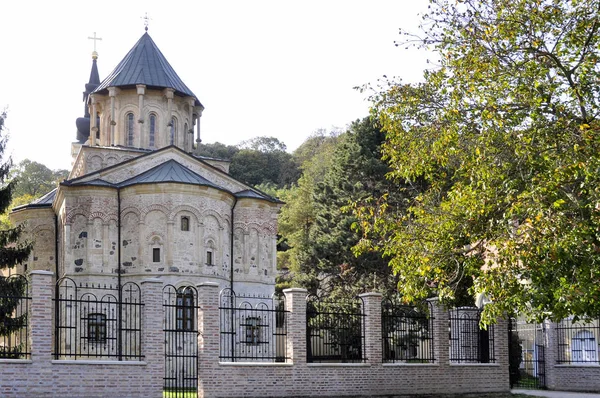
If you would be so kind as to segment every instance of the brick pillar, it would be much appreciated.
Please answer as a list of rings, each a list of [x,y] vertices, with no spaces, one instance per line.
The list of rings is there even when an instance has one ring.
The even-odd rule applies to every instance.
[[[49,271],[35,270],[30,272],[31,286],[31,313],[29,321],[30,328],[31,358],[33,362],[48,362],[52,360],[53,335],[54,335],[52,327],[53,321],[53,289],[54,285],[53,280],[53,273]]]
[[[558,341],[557,324],[548,320],[544,321],[545,333],[545,350],[544,354],[545,362],[546,387],[552,390],[561,387],[557,385],[556,372],[555,365],[557,364],[558,350]]]
[[[163,383],[165,361],[164,356],[164,344],[165,338],[163,329],[164,313],[162,298],[162,293],[163,285],[162,281],[156,278],[152,278],[141,281],[142,303],[144,303],[142,315],[142,353],[147,364],[145,375],[145,382],[144,391],[148,397],[162,397]]]
[[[213,397],[218,393],[219,361],[220,332],[219,315],[219,284],[212,282],[205,282],[197,285],[198,295],[198,387],[198,397],[203,398]]]
[[[286,308],[288,317],[287,322],[287,353],[288,361],[295,363],[293,365],[306,364],[306,346],[307,342],[306,327],[306,304],[307,290],[300,288],[291,288],[283,290],[286,300]]]
[[[499,318],[494,326],[494,355],[497,363],[501,368],[507,370],[501,374],[504,376],[503,384],[506,391],[510,391],[509,366],[509,343],[508,339],[509,323],[508,319],[504,318]]]
[[[431,304],[430,308],[433,319],[433,333],[434,351],[435,363],[439,364],[442,367],[449,367],[449,331],[448,327],[449,323],[449,317],[447,309],[440,304],[437,298],[432,298],[427,301]]]
[[[366,362],[374,365],[378,365],[382,363],[382,331],[381,308],[382,294],[372,292],[370,293],[361,294],[359,297],[363,300],[364,306],[363,312],[365,316],[364,319],[364,329],[365,336],[364,340],[365,348]]]

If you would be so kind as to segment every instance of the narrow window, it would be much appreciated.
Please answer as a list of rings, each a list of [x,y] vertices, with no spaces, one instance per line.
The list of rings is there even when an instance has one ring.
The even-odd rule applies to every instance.
[[[186,216],[182,217],[181,218],[181,231],[189,231],[189,217],[184,217]]]
[[[260,342],[260,317],[248,317],[245,324],[246,330],[246,344],[253,345],[258,345]]]
[[[149,120],[149,144],[148,142],[149,147],[154,148],[155,146],[155,142],[156,122],[156,116],[153,114],[151,114]]]
[[[186,122],[184,125],[183,135],[184,133],[184,149],[186,149],[187,151],[189,138],[188,129],[188,125]]]
[[[99,114],[97,114],[96,123],[97,130],[96,131],[96,139],[99,140],[100,138],[100,118]]]
[[[96,343],[106,343],[106,315],[101,313],[92,313],[88,315],[88,341]]]
[[[153,248],[153,262],[160,262],[160,248]]]
[[[182,331],[190,331],[194,330],[194,308],[195,310],[194,301],[194,296],[192,291],[188,288],[186,289],[179,289],[177,293],[176,316],[176,329]]]
[[[171,121],[170,132],[170,145],[173,145],[175,141],[177,129],[176,128],[177,119],[173,117]]]
[[[206,254],[206,264],[209,265],[213,265],[213,255],[212,251],[207,251]]]
[[[128,113],[126,117],[126,126],[127,142],[127,146],[133,146],[134,136],[134,117],[133,113]]]

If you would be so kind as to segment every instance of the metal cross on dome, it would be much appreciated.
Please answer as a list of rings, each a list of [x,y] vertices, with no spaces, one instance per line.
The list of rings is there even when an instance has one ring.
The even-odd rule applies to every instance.
[[[94,32],[93,35],[93,37],[88,37],[88,39],[94,40],[94,52],[96,52],[96,42],[100,40],[101,42],[102,38],[96,36],[96,32]]]
[[[98,55],[96,49],[97,40],[98,41],[103,39],[101,38],[96,36],[96,32],[94,32],[93,36],[94,37],[90,36],[87,38],[94,41],[94,49],[92,55],[93,58],[96,59]]]
[[[139,17],[144,20],[144,25],[146,33],[148,30],[149,22],[151,19],[146,12],[144,16],[145,17]]]

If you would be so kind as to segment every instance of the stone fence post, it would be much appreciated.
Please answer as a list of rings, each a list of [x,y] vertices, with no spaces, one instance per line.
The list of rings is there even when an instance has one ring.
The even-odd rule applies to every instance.
[[[433,331],[434,351],[435,363],[443,367],[449,367],[449,317],[448,310],[441,305],[440,304],[437,298],[432,298],[427,300],[430,304],[431,316],[433,319]]]
[[[306,305],[307,290],[302,288],[291,288],[282,290],[285,296],[286,309],[288,318],[287,331],[287,357],[296,365],[306,364],[307,344]]]
[[[53,273],[49,271],[38,270],[30,271],[31,289],[31,312],[29,321],[30,327],[30,336],[31,358],[33,362],[50,362],[52,359],[53,335],[53,289],[54,285],[53,280]]]
[[[212,282],[205,282],[197,285],[198,299],[198,398],[210,397],[215,395],[219,386],[219,359],[220,335],[219,312],[219,284]]]
[[[162,291],[163,285],[162,281],[156,278],[152,278],[141,281],[142,302],[144,305],[142,315],[142,351],[146,364],[146,384],[144,387],[149,397],[156,396],[162,396],[163,382],[165,361],[164,358],[164,343],[165,339],[163,330],[164,314]]]
[[[545,350],[544,354],[545,368],[545,377],[546,387],[551,390],[557,388],[556,371],[555,365],[557,364],[558,348],[558,341],[557,324],[549,320],[544,321],[545,332]]]
[[[382,362],[382,317],[381,304],[383,295],[379,293],[372,292],[359,295],[359,297],[363,300],[364,306],[363,312],[365,316],[363,317],[364,327],[364,340],[365,348],[364,352],[367,360],[366,362],[372,365],[380,365]]]

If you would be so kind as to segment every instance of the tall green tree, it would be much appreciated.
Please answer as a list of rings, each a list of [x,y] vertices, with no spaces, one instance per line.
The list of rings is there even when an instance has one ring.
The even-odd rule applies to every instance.
[[[299,166],[294,160],[291,154],[286,152],[286,144],[273,137],[256,137],[251,140],[243,142],[239,145],[241,149],[233,156],[230,171],[231,175],[251,185],[258,185],[264,183],[270,183],[275,185],[280,188],[291,185],[298,180],[300,173]]]
[[[386,260],[378,254],[366,252],[355,258],[351,249],[360,240],[360,234],[351,229],[357,218],[345,209],[352,201],[365,201],[371,198],[391,194],[390,202],[397,204],[398,194],[389,190],[391,186],[385,178],[388,168],[381,158],[381,145],[385,137],[378,125],[369,118],[355,121],[341,138],[333,153],[330,165],[321,181],[317,182],[312,190],[313,214],[313,225],[308,232],[307,241],[304,251],[301,276],[306,286],[312,289],[335,293],[353,294],[372,289],[386,291],[395,290],[395,282]]]
[[[425,190],[413,199],[407,212],[391,213],[383,200],[377,205],[356,208],[366,235],[357,247],[359,253],[376,250],[391,257],[391,265],[400,278],[399,289],[407,298],[421,298],[435,295],[451,301],[461,281],[470,280],[472,294],[483,293],[493,302],[485,307],[484,319],[487,323],[507,312],[517,311],[533,318],[597,315],[600,311],[600,124],[598,118],[600,107],[600,21],[598,0],[432,0],[429,12],[424,16],[421,36],[408,35],[405,41],[436,51],[437,67],[426,72],[422,84],[408,85],[390,81],[390,87],[375,94],[373,112],[388,135],[383,152],[391,168],[390,177],[400,184],[424,181]]]
[[[15,179],[17,183],[13,192],[13,196],[18,197],[25,195],[29,195],[35,198],[47,193],[56,187],[60,181],[68,177],[68,171],[63,169],[56,170],[52,170],[40,163],[26,159],[10,170],[10,179]]]
[[[302,174],[297,183],[293,184],[288,188],[279,190],[277,196],[285,202],[278,219],[279,229],[283,241],[290,249],[278,253],[278,268],[283,269],[289,269],[291,274],[286,277],[295,277],[295,282],[305,286],[309,285],[313,277],[308,276],[304,279],[304,270],[310,259],[306,256],[311,245],[310,234],[315,224],[315,208],[313,200],[313,194],[316,184],[322,181],[331,164],[334,150],[338,142],[339,133],[320,130],[309,137],[294,151],[293,156],[296,162],[301,164]]]
[[[18,297],[24,297],[25,281],[21,278],[8,278],[0,275],[0,336],[8,336],[23,327],[26,321],[26,314],[18,316],[13,315],[19,303]],[[14,228],[0,231],[0,270],[5,270],[13,268],[27,259],[31,250],[31,244],[19,241],[22,230],[22,225]],[[11,159],[5,159],[0,165],[0,212],[4,212],[10,204],[12,192],[15,187],[15,182],[7,182],[11,163]],[[14,358],[20,350],[20,346],[10,347],[0,347],[0,358]],[[6,117],[5,112],[0,115],[0,156],[4,153],[7,141],[6,137],[2,134]]]

